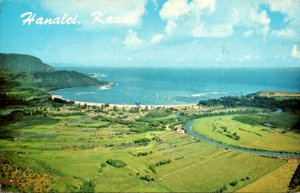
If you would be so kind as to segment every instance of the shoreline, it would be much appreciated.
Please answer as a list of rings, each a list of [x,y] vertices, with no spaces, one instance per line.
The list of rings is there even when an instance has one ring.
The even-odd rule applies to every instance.
[[[192,109],[197,108],[199,107],[195,104],[181,104],[177,105],[139,105],[140,110],[141,109],[146,109],[146,108],[150,109],[163,108],[175,108],[179,109],[186,108],[192,108]],[[101,107],[105,105],[105,103],[84,102],[82,101],[69,100],[64,98],[59,95],[52,95],[50,92],[51,96],[51,99],[58,98],[67,101],[67,102],[74,101],[74,104],[82,106],[83,105],[91,106],[92,107],[94,106]],[[133,108],[138,107],[137,105],[123,104],[114,104],[108,103],[109,105],[110,106],[106,108],[111,108],[115,107],[122,108],[130,109]]]

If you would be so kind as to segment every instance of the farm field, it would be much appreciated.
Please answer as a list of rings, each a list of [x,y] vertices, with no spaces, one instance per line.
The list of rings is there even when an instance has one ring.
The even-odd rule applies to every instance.
[[[207,117],[195,120],[192,125],[191,128],[194,132],[212,139],[226,144],[248,148],[251,148],[264,150],[288,152],[300,152],[300,136],[299,131],[295,130],[293,126],[299,118],[295,115],[287,113],[264,113],[262,114],[231,115]]]
[[[285,192],[288,188],[291,179],[290,178],[293,174],[299,164],[299,160],[290,159],[288,162],[277,169],[271,172],[254,182],[238,190],[237,192]],[[273,182],[277,182],[278,183],[273,183]]]
[[[1,182],[6,190],[19,190],[39,192],[66,191],[72,192],[90,190],[89,188],[96,192],[118,192],[122,191],[131,192],[141,191],[146,192],[187,191],[217,191],[221,190],[234,191],[251,183],[287,163],[288,160],[263,157],[245,153],[240,153],[223,149],[194,139],[187,135],[179,133],[171,129],[163,130],[151,130],[136,132],[131,125],[116,121],[116,117],[125,121],[147,117],[147,114],[156,114],[163,115],[159,121],[175,118],[163,110],[156,110],[140,113],[121,110],[112,111],[111,109],[93,113],[93,110],[71,110],[75,107],[71,107],[58,111],[49,111],[47,116],[30,116],[19,122],[14,122],[6,127],[13,139],[0,139],[0,160],[3,167],[1,171]]]

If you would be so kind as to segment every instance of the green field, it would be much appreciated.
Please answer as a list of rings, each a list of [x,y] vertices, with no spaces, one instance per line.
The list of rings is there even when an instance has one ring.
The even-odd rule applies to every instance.
[[[288,162],[277,169],[269,173],[251,184],[248,185],[237,191],[239,192],[286,192],[290,183],[291,179],[291,177],[299,164],[299,161],[295,159],[292,159],[288,161]],[[272,183],[275,181],[277,183]]]
[[[254,155],[226,150],[212,145],[197,141],[187,135],[170,130],[153,130],[142,132],[133,132],[133,128],[119,122],[115,122],[113,118],[129,122],[133,118],[147,117],[147,112],[134,112],[119,110],[114,111],[106,110],[99,112],[91,110],[75,110],[73,106],[63,108],[59,111],[49,110],[47,116],[29,116],[6,127],[13,139],[0,139],[2,169],[0,182],[5,185],[6,190],[19,190],[39,192],[60,191],[69,191],[73,192],[87,190],[91,181],[95,192],[127,191],[131,192],[142,191],[146,192],[185,191],[216,191],[225,186],[228,191],[233,191],[249,184],[284,164],[286,160],[262,157]],[[106,163],[110,159],[119,161],[127,165],[118,167]],[[167,120],[174,117],[166,112],[160,120]],[[149,168],[155,164],[154,171]],[[165,160],[171,160],[170,163],[164,163]],[[158,112],[154,109],[153,113]]]
[[[299,118],[296,115],[287,113],[266,113],[262,114],[235,115],[215,116],[207,117],[195,120],[191,127],[194,132],[212,139],[218,141],[231,145],[250,148],[275,151],[294,152],[300,152],[300,139],[299,130],[292,128]]]

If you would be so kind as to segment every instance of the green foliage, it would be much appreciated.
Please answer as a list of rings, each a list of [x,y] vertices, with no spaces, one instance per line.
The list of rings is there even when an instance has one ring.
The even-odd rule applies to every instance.
[[[106,163],[115,167],[120,167],[118,168],[123,167],[127,166],[127,164],[121,160],[117,160],[109,159],[106,161]]]
[[[150,165],[149,168],[155,175],[156,173],[155,165]]]
[[[260,137],[262,137],[262,135],[260,133],[246,130],[247,129],[239,128],[240,131],[242,131],[255,134]]]
[[[158,127],[160,124],[160,122],[156,120],[151,120],[153,121],[149,121],[149,126],[154,127]]]
[[[218,130],[218,134],[219,133],[225,136],[226,136],[235,140],[239,140],[240,139],[240,135],[239,137],[235,131],[233,134],[229,131],[228,131],[226,127],[221,127],[222,130]]]
[[[229,183],[231,186],[236,186],[238,182],[239,181],[235,180]]]
[[[79,192],[90,193],[96,192],[95,191],[95,183],[92,181],[86,180],[88,181],[84,181],[82,185],[81,184]]]
[[[164,110],[166,111],[161,111],[151,112],[146,115],[145,118],[158,118],[165,117],[171,115],[172,112],[168,110]]]
[[[1,188],[4,192],[20,192],[18,188],[19,187],[17,187],[14,185],[7,184],[3,184],[2,183]],[[30,191],[26,191],[28,192],[32,192],[32,188],[27,186],[26,188]]]
[[[184,156],[179,156],[181,157],[176,157],[175,160],[180,160],[184,158]]]
[[[222,193],[226,192],[227,188],[227,187],[228,186],[224,185],[221,187],[216,191],[214,192],[217,193]]]
[[[150,165],[149,168],[153,173],[156,173],[156,168],[155,170],[156,167],[171,163],[173,161],[170,159],[166,159],[168,160],[162,160],[153,164]]]
[[[134,143],[139,144],[145,144],[151,141],[149,138],[140,138],[142,139],[138,139],[134,141]]]
[[[260,96],[256,93],[252,94],[251,94],[244,96],[232,96],[222,97],[219,99],[212,99],[201,101],[197,104],[199,105],[208,106],[223,106],[227,108],[237,107],[244,106],[259,107],[272,109],[281,108],[287,110],[295,111],[296,110],[300,110],[300,100],[298,99],[290,99],[276,100],[278,99],[262,96]]]
[[[67,184],[65,188],[66,192],[71,192],[69,193],[77,192],[77,190],[76,186],[68,184]]]
[[[150,154],[152,152],[138,152],[136,155],[137,157],[146,156]]]
[[[68,101],[58,98],[54,97],[56,98],[53,98],[53,102],[57,103],[66,104],[74,104],[74,101]]]
[[[150,182],[150,181],[154,181],[154,178],[148,175],[144,176],[141,176],[140,179],[143,180]]]

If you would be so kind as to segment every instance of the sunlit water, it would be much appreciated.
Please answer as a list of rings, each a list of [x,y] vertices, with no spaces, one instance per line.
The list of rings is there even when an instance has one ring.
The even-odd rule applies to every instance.
[[[56,91],[51,94],[59,95],[66,99],[87,102],[118,104],[131,104],[140,103],[146,105],[164,105],[187,104],[194,104],[202,100],[231,95],[244,95],[262,90],[275,91],[300,91],[300,68],[286,69],[219,69],[165,68],[96,68],[78,67],[76,68],[57,68],[62,69],[73,70],[84,73],[88,73],[92,76],[100,80],[109,81],[116,83],[114,87],[97,86],[82,88],[70,88]]]

